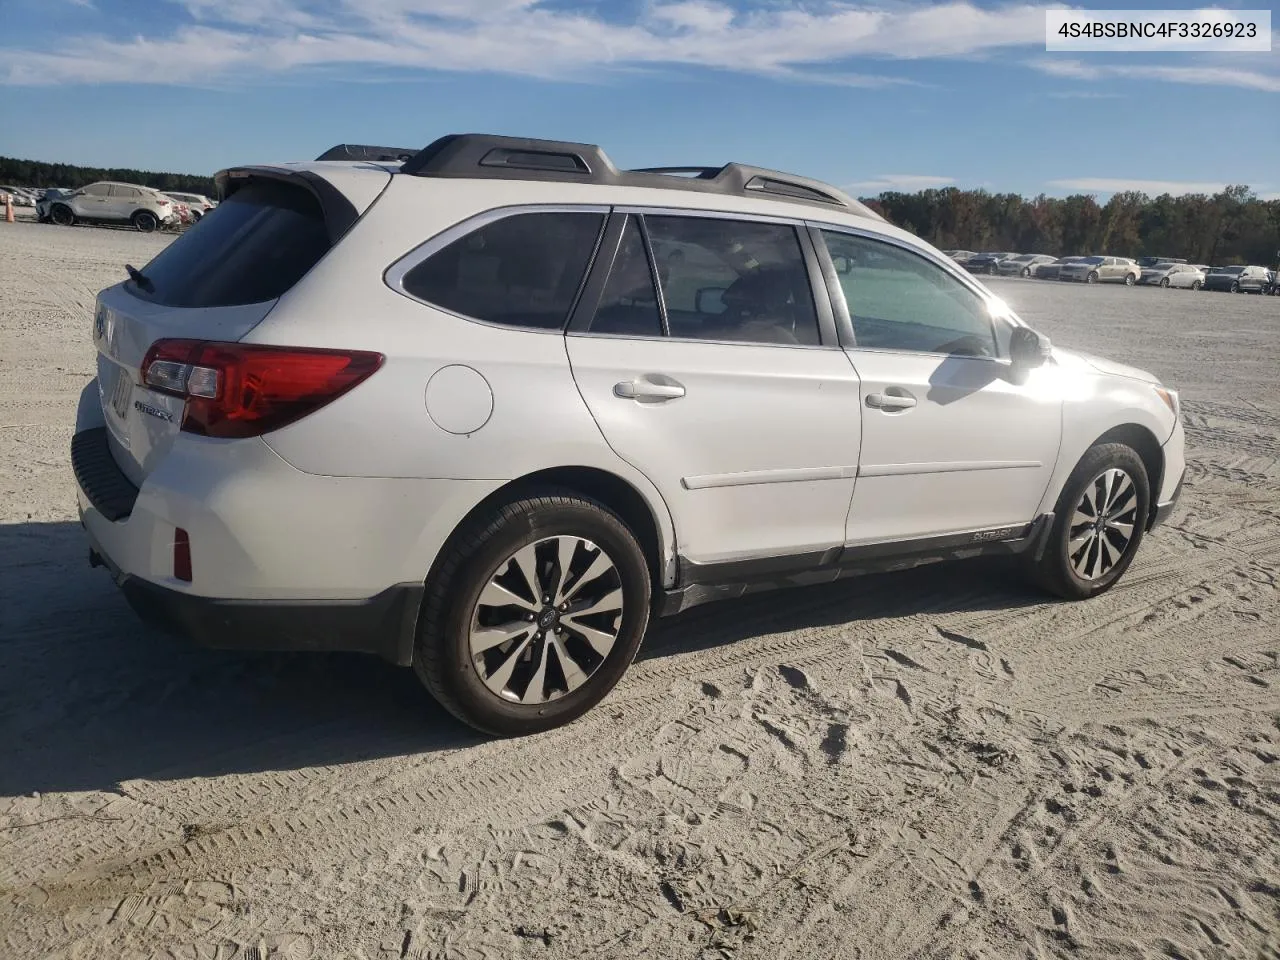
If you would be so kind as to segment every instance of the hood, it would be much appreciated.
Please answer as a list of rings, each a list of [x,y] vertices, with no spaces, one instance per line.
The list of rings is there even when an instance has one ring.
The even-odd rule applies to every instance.
[[[1104,375],[1122,377],[1152,384],[1160,384],[1159,378],[1148,372],[1138,368],[1110,360],[1071,350],[1055,347],[1054,354],[1059,363],[1068,367],[1077,367],[1084,366]]]

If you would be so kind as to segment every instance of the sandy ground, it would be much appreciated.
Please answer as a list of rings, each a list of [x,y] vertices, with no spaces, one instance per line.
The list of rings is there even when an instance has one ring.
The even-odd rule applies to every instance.
[[[0,950],[2,958],[543,958],[1280,957],[1280,386],[1280,299],[996,280],[1004,297],[1055,340],[1152,369],[1183,391],[1192,463],[1183,503],[1114,592],[1085,604],[1046,603],[997,564],[978,563],[876,577],[709,606],[657,626],[627,678],[602,706],[574,726],[532,739],[487,743],[447,717],[405,671],[354,656],[235,655],[191,649],[139,627],[103,572],[89,569],[75,517],[67,450],[77,393],[92,371],[89,325],[94,292],[167,242],[122,231],[0,224]]]

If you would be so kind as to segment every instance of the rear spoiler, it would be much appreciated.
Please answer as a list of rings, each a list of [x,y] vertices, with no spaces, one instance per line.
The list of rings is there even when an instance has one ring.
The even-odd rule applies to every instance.
[[[360,214],[348,198],[325,178],[307,170],[291,170],[278,167],[260,166],[246,166],[224,169],[214,175],[219,202],[223,201],[253,180],[272,180],[302,188],[312,194],[320,204],[331,243],[335,243],[354,225]]]
[[[339,144],[326,151],[316,158],[317,161],[355,161],[378,162],[405,162],[420,151],[415,148],[404,148],[351,144]]]

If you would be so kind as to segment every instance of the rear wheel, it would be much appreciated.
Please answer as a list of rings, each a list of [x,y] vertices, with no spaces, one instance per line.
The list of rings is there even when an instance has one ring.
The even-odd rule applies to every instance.
[[[1230,292],[1235,293],[1240,293],[1240,286],[1238,281],[1232,281],[1230,288]]]
[[[1031,271],[1030,267],[1024,267],[1021,272],[1021,276],[1024,278],[1031,278]]]
[[[1087,275],[1086,282],[1092,284],[1098,282],[1099,278],[1099,273],[1096,271],[1092,271]]]
[[[630,528],[602,504],[570,492],[553,492],[516,501],[453,537],[428,585],[413,662],[417,675],[441,704],[462,721],[489,734],[511,736],[535,733],[569,723],[596,705],[616,684],[634,658],[648,623],[651,586],[646,558]]]
[[[1199,291],[1203,286],[1202,281],[1198,280],[1194,280],[1191,285],[1191,289],[1194,291]]]
[[[1159,286],[1163,288],[1168,288],[1170,285],[1170,280],[1167,276],[1161,279]]]
[[[56,204],[51,208],[50,215],[50,220],[55,224],[65,226],[73,226],[76,220],[74,213],[69,206],[62,204]]]
[[[1085,599],[1103,593],[1116,583],[1127,569],[1140,545],[1149,513],[1150,496],[1149,481],[1142,460],[1131,447],[1115,442],[1091,447],[1074,470],[1057,501],[1053,526],[1040,559],[1034,562],[1034,576],[1045,589],[1067,599]]]
[[[130,221],[138,231],[146,233],[154,232],[159,226],[159,220],[157,216],[149,211],[141,210],[134,213]]]

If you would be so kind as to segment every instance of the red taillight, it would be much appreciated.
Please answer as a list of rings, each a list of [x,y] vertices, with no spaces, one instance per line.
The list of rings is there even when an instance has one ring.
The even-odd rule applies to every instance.
[[[186,399],[181,430],[211,437],[234,438],[256,436],[289,424],[329,403],[374,373],[385,360],[381,353],[167,339],[154,342],[141,365],[141,378],[149,388]]]
[[[186,530],[181,528],[175,528],[173,551],[173,575],[175,579],[192,582],[192,569],[189,536]]]

